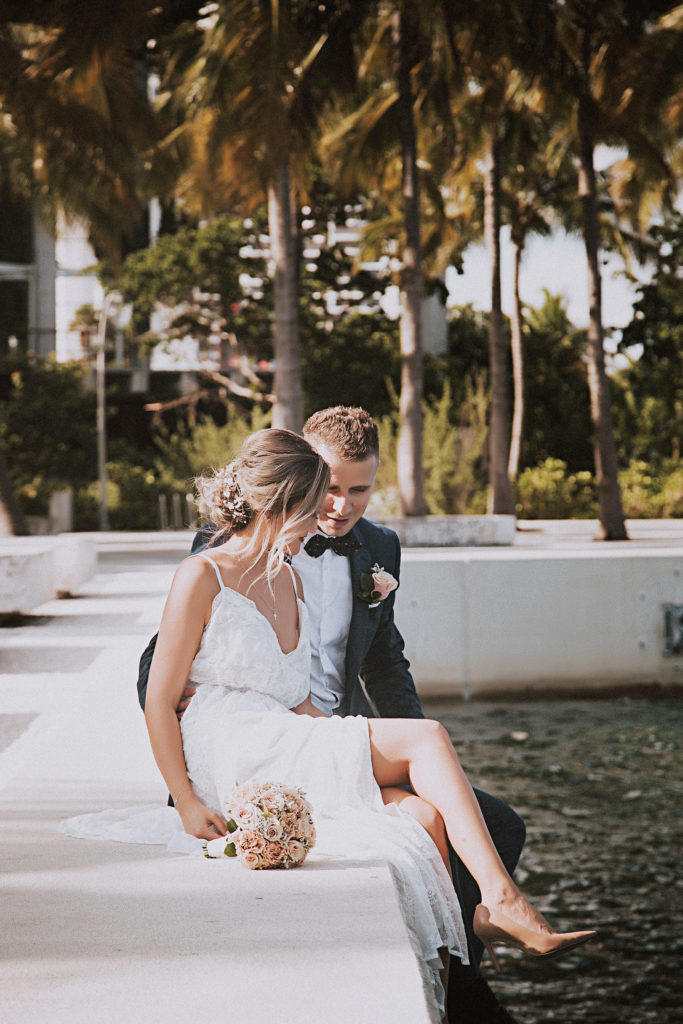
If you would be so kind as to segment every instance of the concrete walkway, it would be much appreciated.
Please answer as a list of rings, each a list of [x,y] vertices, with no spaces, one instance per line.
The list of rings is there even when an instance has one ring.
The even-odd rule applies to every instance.
[[[57,833],[58,821],[74,814],[111,807],[165,802],[166,793],[150,752],[134,686],[139,655],[157,625],[174,568],[188,547],[187,535],[102,536],[98,572],[75,599],[45,603],[19,625],[0,629],[0,867],[3,926],[0,933],[0,1020],[5,1024],[183,1024],[198,1019],[238,1019],[245,1024],[384,1024],[426,1024],[434,1020],[409,943],[386,864],[338,864],[311,857],[302,869],[288,872],[247,872],[235,863],[169,855],[163,848],[75,840]]]

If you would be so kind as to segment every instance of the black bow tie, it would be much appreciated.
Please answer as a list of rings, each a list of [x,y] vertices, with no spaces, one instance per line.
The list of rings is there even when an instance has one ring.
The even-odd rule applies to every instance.
[[[348,555],[362,546],[359,541],[349,535],[338,537],[331,537],[320,533],[316,533],[308,540],[304,546],[304,550],[313,558],[318,558],[323,554],[325,550],[330,549],[340,556]]]

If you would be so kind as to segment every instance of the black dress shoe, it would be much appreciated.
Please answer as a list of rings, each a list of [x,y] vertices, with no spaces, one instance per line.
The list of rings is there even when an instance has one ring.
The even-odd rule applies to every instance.
[[[518,1024],[511,1014],[501,1006],[493,992],[483,978],[478,977],[471,984],[449,987],[449,997],[448,1018],[449,1024]]]

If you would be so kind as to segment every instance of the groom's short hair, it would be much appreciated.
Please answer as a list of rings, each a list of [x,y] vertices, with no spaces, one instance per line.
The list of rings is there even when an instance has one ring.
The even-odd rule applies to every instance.
[[[377,427],[369,413],[362,408],[339,405],[321,410],[313,414],[304,424],[303,433],[308,440],[314,437],[341,457],[350,461],[359,461],[374,456],[379,458],[379,441]]]

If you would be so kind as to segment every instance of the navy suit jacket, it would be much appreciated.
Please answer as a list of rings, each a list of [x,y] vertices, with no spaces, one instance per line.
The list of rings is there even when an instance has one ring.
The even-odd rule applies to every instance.
[[[345,694],[340,713],[367,716],[418,718],[424,717],[404,649],[404,642],[394,622],[395,591],[373,608],[356,596],[360,590],[360,575],[376,564],[400,580],[400,543],[394,531],[362,518],[350,532],[362,545],[350,555],[353,601],[345,664]],[[150,641],[141,658],[138,685],[140,703],[144,710],[148,675],[156,643],[156,636]],[[214,529],[211,525],[201,529],[195,536],[192,547],[192,554],[209,546]]]
[[[394,531],[362,518],[350,533],[361,543],[361,547],[350,555],[353,601],[345,664],[346,686],[342,714],[360,714],[368,716],[418,718],[424,717],[404,649],[404,641],[395,624],[394,617],[396,590],[374,608],[359,598],[361,572],[370,572],[375,563],[400,580],[401,543]]]

